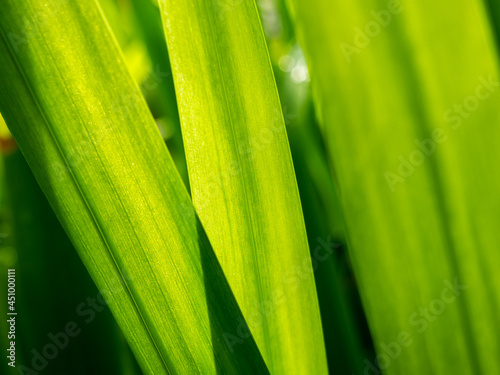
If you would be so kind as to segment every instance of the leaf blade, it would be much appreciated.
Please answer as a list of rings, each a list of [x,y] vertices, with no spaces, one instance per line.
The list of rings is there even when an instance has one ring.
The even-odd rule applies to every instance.
[[[326,361],[318,303],[299,196],[281,109],[264,38],[254,1],[222,2],[188,2],[167,0],[160,3],[179,106],[193,202],[238,301],[267,363],[272,373],[327,373]]]
[[[354,3],[342,9],[322,0],[306,3],[298,0],[289,2],[293,8],[302,43],[307,53],[314,84],[318,94],[316,104],[322,116],[325,138],[338,175],[356,271],[378,353],[383,353],[382,343],[392,342],[402,333],[410,334],[411,344],[387,365],[386,373],[476,373],[488,371],[498,372],[500,364],[493,353],[499,350],[498,338],[487,333],[486,325],[497,325],[499,279],[489,265],[498,262],[497,239],[488,224],[479,229],[472,218],[487,224],[498,221],[497,198],[493,192],[499,181],[497,173],[485,173],[497,157],[496,148],[489,140],[498,138],[497,130],[486,124],[498,122],[497,97],[486,102],[466,133],[454,132],[445,116],[455,101],[463,101],[478,85],[478,76],[492,74],[496,80],[498,68],[490,33],[480,2],[465,4],[434,4],[429,1],[397,3],[400,10],[391,15],[391,23],[362,47],[353,43],[359,30],[373,24],[374,9],[387,11],[387,3],[374,1],[369,4]],[[422,310],[452,289],[448,282],[468,285],[452,304],[446,304],[446,317],[422,318]],[[422,152],[416,142],[432,139],[436,148],[421,162],[401,173],[397,169],[411,153]],[[442,32],[443,24],[454,32]],[[392,180],[385,177],[391,171]]]

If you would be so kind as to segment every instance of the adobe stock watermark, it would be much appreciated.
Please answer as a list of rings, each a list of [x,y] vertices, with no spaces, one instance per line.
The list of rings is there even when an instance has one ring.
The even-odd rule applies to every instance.
[[[392,192],[395,192],[397,183],[402,183],[414,173],[415,169],[423,164],[427,157],[431,156],[436,151],[437,145],[445,142],[448,137],[442,128],[435,128],[432,132],[431,137],[421,140],[415,139],[416,148],[412,151],[410,153],[406,159],[402,154],[398,156],[399,165],[398,165],[396,173],[385,171],[384,176]]]
[[[239,177],[242,173],[242,165],[247,162],[254,160],[257,155],[266,151],[273,147],[273,143],[283,135],[283,130],[290,126],[294,126],[293,121],[297,115],[288,111],[285,105],[282,111],[277,109],[273,110],[271,121],[237,143],[237,151],[238,155],[230,162],[224,170],[221,170],[219,174],[210,174],[209,180],[205,182],[201,188],[192,187],[192,194],[196,199],[196,207],[199,212],[213,201],[212,197],[222,194],[233,183],[234,179]],[[192,204],[185,204],[180,208],[186,217],[190,217],[192,213]]]
[[[52,174],[59,180],[63,179],[81,166],[88,162],[90,158],[94,157],[97,151],[106,139],[110,139],[120,133],[119,122],[110,119],[125,116],[130,110],[145,101],[139,90],[133,90],[113,100],[107,112],[113,116],[102,116],[89,126],[82,127],[82,131],[81,142],[78,147],[71,148],[63,155],[64,159],[63,161],[58,160],[51,163],[49,167]],[[147,82],[148,86],[141,86],[141,89],[146,90],[153,89],[162,82],[169,73],[158,71],[150,71]],[[153,81],[149,81],[150,77]]]
[[[52,361],[54,361],[81,333],[83,328],[94,321],[98,313],[103,311],[111,300],[113,295],[117,295],[125,291],[124,280],[132,280],[133,278],[124,273],[123,279],[115,277],[108,283],[107,288],[99,292],[93,297],[88,297],[82,302],[76,306],[75,311],[76,315],[83,321],[79,323],[75,320],[68,321],[60,331],[54,333],[50,331],[47,335],[47,343],[41,348],[33,348],[30,352],[32,356],[28,364],[20,364],[17,368],[18,373],[22,375],[38,375],[48,367]]]
[[[460,284],[456,277],[453,284],[447,280],[443,281],[445,286],[442,290],[438,298],[432,300],[428,305],[421,307],[409,316],[408,323],[411,327],[414,327],[414,333],[404,330],[398,333],[393,341],[387,343],[381,342],[378,347],[379,349],[376,358],[376,365],[366,358],[364,360],[365,367],[363,371],[363,375],[382,375],[382,370],[386,370],[403,352],[405,348],[409,347],[413,344],[415,335],[421,335],[436,321],[438,317],[445,313],[447,307],[457,299],[468,286]]]
[[[223,338],[230,352],[234,354],[234,346],[244,343],[245,340],[252,336],[248,326],[260,326],[268,316],[274,313],[277,307],[285,302],[285,294],[283,288],[277,288],[271,292],[271,298],[256,304],[255,309],[245,316],[246,321],[241,318],[238,319],[238,325],[235,332],[223,332]],[[331,236],[328,235],[326,241],[318,236],[317,241],[317,245],[313,250],[311,256],[304,259],[302,263],[296,265],[283,274],[282,279],[282,283],[288,288],[295,290],[316,271],[320,263],[325,261],[331,257],[340,247],[339,243],[332,240]]]
[[[399,155],[398,158],[399,163],[395,172],[385,171],[384,176],[391,191],[394,192],[397,184],[405,182],[415,171],[419,167],[424,163],[426,159],[435,153],[438,145],[447,141],[448,137],[447,128],[437,127],[432,130],[431,136],[422,140],[415,139],[416,148],[409,153],[408,156]],[[470,117],[480,106],[481,102],[488,99],[500,86],[500,81],[495,81],[493,75],[489,75],[488,79],[482,76],[478,77],[479,84],[475,88],[474,95],[467,96],[461,103],[454,103],[452,107],[448,109],[444,112],[443,118],[446,123],[451,124],[451,130],[458,130],[462,125],[464,120]]]
[[[13,51],[17,54],[20,50],[20,46],[28,43],[29,39],[41,34],[40,27],[41,27],[51,22],[53,18],[56,18],[61,10],[59,7],[68,3],[71,0],[54,0],[44,4],[43,11],[39,10],[33,13],[31,20],[27,17],[23,15],[22,22],[23,27],[17,32],[9,31],[6,36]]]
[[[478,78],[479,83],[476,87],[473,95],[467,97],[460,103],[454,103],[453,107],[444,112],[443,118],[446,123],[450,123],[453,130],[457,130],[462,126],[463,120],[469,118],[473,112],[475,112],[479,107],[481,102],[487,100],[500,86],[500,81],[495,81],[493,75],[489,75],[487,79],[482,76]]]
[[[161,67],[158,63],[155,67],[150,70],[146,77],[143,81],[140,86],[141,91],[144,92],[156,89],[165,79],[171,75],[171,71],[162,71]]]
[[[363,28],[357,27],[354,28],[355,34],[353,39],[353,43],[341,42],[339,45],[345,58],[349,64],[352,60],[352,54],[359,54],[371,43],[372,39],[377,37],[391,22],[394,16],[400,14],[404,9],[402,2],[399,0],[390,0],[387,4],[387,8],[377,11],[373,10],[370,12],[371,20],[366,23]],[[414,1],[412,0],[407,0],[407,2]]]
[[[231,12],[235,8],[243,3],[243,0],[216,0],[215,4],[216,10],[218,15],[221,20],[225,18],[227,12]]]

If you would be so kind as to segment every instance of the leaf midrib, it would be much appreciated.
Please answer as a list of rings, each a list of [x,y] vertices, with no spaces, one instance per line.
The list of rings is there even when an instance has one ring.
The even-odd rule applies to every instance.
[[[64,163],[79,194],[84,203],[93,223],[98,231],[101,238],[105,245],[123,284],[127,293],[131,299],[134,307],[140,318],[147,333],[157,352],[166,371],[170,374],[166,361],[155,340],[136,300],[118,264],[114,254],[102,229],[99,221],[94,214],[84,194],[81,186],[73,172],[64,153],[60,143],[40,104],[38,99],[27,78],[12,48],[5,35],[3,28],[0,28],[0,33],[20,74],[31,96],[36,104],[37,108],[40,113],[44,123],[46,124],[50,134]],[[58,65],[54,64],[61,79],[62,79],[59,70]],[[74,104],[73,97],[69,95],[70,99]],[[39,27],[35,22],[35,27]],[[51,53],[52,61],[54,58]],[[50,48],[47,48],[50,54]],[[113,185],[110,181],[112,187]]]

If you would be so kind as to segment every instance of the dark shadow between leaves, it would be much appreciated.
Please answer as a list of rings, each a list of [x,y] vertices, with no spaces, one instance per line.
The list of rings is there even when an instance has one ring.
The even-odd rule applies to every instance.
[[[196,218],[201,259],[205,284],[205,290],[210,318],[213,351],[218,374],[269,374],[267,367],[243,317],[242,313],[238,305],[217,258],[211,246],[204,230],[198,218]],[[224,300],[224,304],[219,303]]]

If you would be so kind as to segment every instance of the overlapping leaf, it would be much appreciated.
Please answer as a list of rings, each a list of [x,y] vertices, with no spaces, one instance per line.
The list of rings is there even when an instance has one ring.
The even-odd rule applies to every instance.
[[[231,351],[222,338],[223,332],[235,330],[244,321],[204,232],[197,219],[186,191],[143,99],[125,67],[118,49],[94,1],[74,1],[10,0],[4,2],[0,16],[0,59],[2,70],[0,81],[0,109],[44,192],[94,280],[108,301],[112,311],[125,334],[144,372],[153,374],[172,373],[195,373],[210,374],[220,370],[229,373],[267,373],[266,367],[251,336]]]

